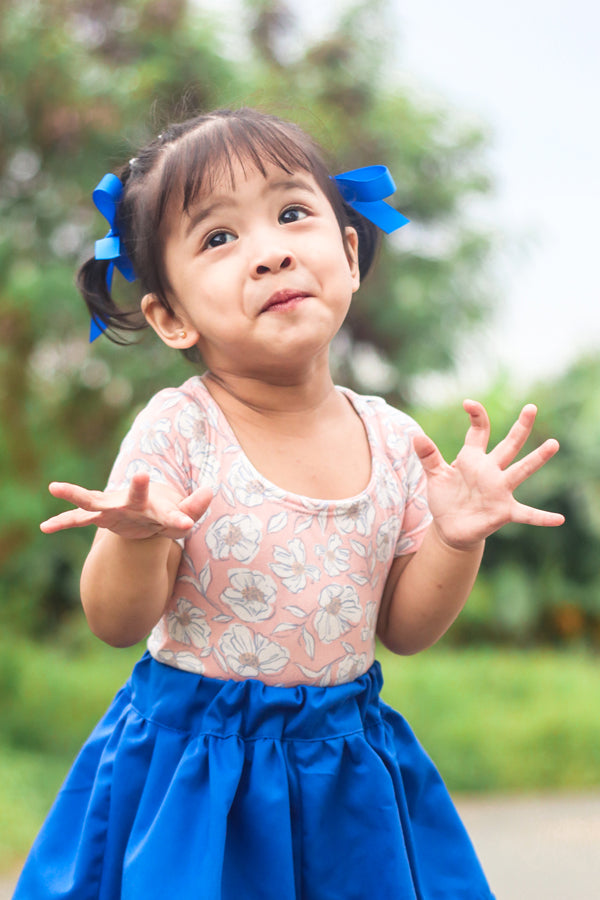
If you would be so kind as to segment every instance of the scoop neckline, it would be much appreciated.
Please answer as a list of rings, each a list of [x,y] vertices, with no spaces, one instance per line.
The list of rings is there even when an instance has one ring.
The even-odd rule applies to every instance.
[[[216,410],[218,417],[222,420],[229,437],[238,449],[242,459],[259,481],[277,495],[278,499],[294,501],[304,509],[310,506],[323,508],[328,507],[346,507],[361,501],[372,494],[375,476],[375,458],[373,434],[370,425],[363,414],[361,399],[355,392],[343,386],[335,385],[335,390],[344,395],[348,400],[359,417],[365,431],[369,448],[371,468],[368,482],[362,491],[347,498],[335,499],[316,498],[289,491],[274,483],[260,472],[248,457],[226,415],[205,384],[201,376],[194,376],[202,391]]]

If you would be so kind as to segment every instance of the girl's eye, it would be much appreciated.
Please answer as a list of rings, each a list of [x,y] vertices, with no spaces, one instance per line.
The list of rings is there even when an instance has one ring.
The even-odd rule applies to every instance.
[[[308,212],[304,209],[297,206],[289,207],[282,212],[279,218],[280,224],[287,224],[295,222],[305,218],[308,216]]]
[[[205,249],[218,247],[233,241],[237,238],[233,233],[225,231],[217,231],[209,235],[205,241],[204,246]]]

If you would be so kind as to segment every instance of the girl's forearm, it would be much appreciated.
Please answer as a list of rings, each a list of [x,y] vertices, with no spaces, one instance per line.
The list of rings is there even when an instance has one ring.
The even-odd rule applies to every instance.
[[[98,533],[83,568],[81,579],[81,599],[90,629],[102,640],[114,646],[129,646],[143,639],[159,620],[171,592],[181,553],[177,544],[169,538],[157,536],[144,540],[129,540],[102,528]]]
[[[420,548],[402,570],[395,584],[389,584],[388,596],[384,598],[378,626],[378,635],[384,644],[394,652],[401,654],[413,654],[430,646],[443,636],[459,614],[467,600],[475,582],[482,558],[485,542],[481,541],[469,549],[456,549],[443,542],[433,523],[429,528]]]

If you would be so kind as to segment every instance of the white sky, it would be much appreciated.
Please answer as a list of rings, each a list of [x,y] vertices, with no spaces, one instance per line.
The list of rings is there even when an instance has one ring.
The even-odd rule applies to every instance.
[[[398,23],[398,49],[396,69],[389,77],[419,88],[425,100],[436,97],[462,114],[473,115],[488,125],[493,135],[487,161],[496,181],[496,192],[479,212],[505,236],[507,245],[499,258],[502,295],[495,324],[471,343],[457,379],[444,379],[445,393],[461,393],[502,369],[509,369],[521,385],[559,372],[581,353],[600,351],[599,229],[600,204],[600,3],[590,0],[426,0],[390,0]],[[290,6],[304,19],[306,32],[315,35],[325,32],[345,0],[303,0]]]
[[[497,4],[479,0],[395,0],[401,29],[399,56],[402,71],[442,95],[459,108],[477,114],[490,123],[493,135],[490,162],[499,184],[489,209],[501,230],[528,250],[507,260],[502,284],[504,291],[495,326],[478,359],[489,357],[513,371],[518,381],[525,382],[558,372],[581,353],[600,351],[600,279],[598,274],[600,226],[600,4],[588,0],[509,0]],[[526,239],[535,234],[535,242]]]

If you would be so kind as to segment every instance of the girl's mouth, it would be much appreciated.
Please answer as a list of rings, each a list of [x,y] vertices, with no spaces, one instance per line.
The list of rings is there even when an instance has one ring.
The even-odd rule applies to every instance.
[[[261,314],[268,311],[286,311],[295,308],[305,298],[310,295],[306,292],[290,289],[285,289],[276,292],[270,297],[260,310]]]

